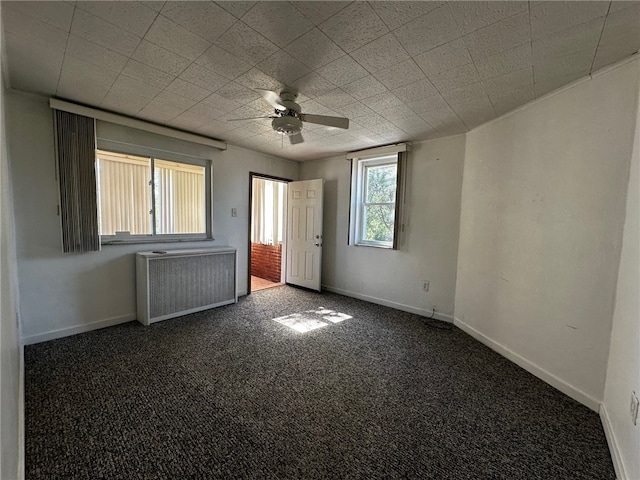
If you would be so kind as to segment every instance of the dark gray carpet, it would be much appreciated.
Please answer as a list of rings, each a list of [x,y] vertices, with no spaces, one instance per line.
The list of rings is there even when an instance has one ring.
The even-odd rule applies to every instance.
[[[26,470],[28,479],[184,479],[188,478],[357,479],[400,478],[441,479],[614,479],[615,475],[598,416],[456,329],[445,331],[428,328],[421,317],[329,293],[318,294],[287,287],[258,291],[236,304],[144,327],[136,322],[26,347]],[[322,306],[354,316],[350,319],[302,335],[270,319]]]

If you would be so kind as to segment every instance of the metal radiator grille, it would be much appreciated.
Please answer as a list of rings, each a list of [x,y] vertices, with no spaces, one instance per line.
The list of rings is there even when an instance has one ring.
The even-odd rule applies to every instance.
[[[153,318],[235,299],[235,253],[230,253],[212,254],[177,257],[154,258],[149,261],[149,317]]]

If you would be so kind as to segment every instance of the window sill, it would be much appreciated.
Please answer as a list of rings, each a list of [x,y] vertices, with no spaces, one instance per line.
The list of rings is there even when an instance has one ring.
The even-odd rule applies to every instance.
[[[136,239],[130,238],[132,239],[117,239],[101,240],[101,245],[120,245],[143,244],[168,243],[200,242],[214,241],[216,238],[177,238],[173,239],[165,238],[160,238],[144,239],[140,238]]]
[[[363,243],[356,243],[351,246],[364,247],[369,247],[381,249],[393,250],[393,246],[391,245],[382,245]]]

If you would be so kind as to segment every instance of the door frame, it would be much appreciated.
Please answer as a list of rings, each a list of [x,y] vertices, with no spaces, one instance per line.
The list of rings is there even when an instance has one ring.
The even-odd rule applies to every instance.
[[[251,294],[251,246],[252,222],[253,200],[253,179],[257,178],[266,180],[277,181],[285,183],[289,183],[293,181],[292,179],[249,171],[249,192],[248,225],[247,230],[248,234],[247,279],[247,295]],[[282,264],[286,257],[286,252],[284,248],[283,249]],[[284,219],[286,231],[286,204],[285,206],[285,214]]]

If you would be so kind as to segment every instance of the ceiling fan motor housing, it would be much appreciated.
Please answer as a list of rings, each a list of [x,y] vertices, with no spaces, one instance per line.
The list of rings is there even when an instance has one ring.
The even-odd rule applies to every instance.
[[[285,115],[273,119],[272,124],[273,129],[277,132],[284,135],[294,135],[299,133],[302,129],[302,121],[295,116],[291,115]]]

